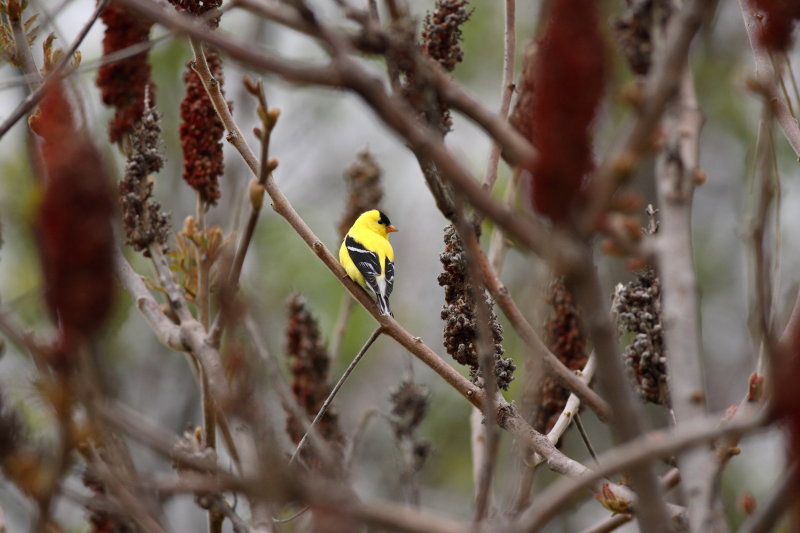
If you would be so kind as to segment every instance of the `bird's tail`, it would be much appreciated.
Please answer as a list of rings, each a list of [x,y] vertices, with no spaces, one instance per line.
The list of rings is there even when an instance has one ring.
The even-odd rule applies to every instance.
[[[382,295],[378,294],[376,296],[376,301],[381,315],[386,315],[393,316],[389,303],[388,298]]]

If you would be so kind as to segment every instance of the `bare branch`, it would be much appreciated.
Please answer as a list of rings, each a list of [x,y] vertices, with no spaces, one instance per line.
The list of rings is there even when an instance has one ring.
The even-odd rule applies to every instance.
[[[657,253],[662,290],[662,307],[671,405],[678,423],[701,417],[705,414],[705,392],[702,372],[697,292],[691,230],[691,207],[696,175],[699,170],[699,135],[704,120],[696,100],[691,72],[686,68],[682,74],[677,97],[668,107],[663,121],[666,140],[664,148],[656,160],[656,186],[661,217],[660,230],[658,234]],[[717,513],[719,506],[714,488],[714,462],[708,449],[688,449],[677,457],[683,479],[681,487],[689,509],[691,532],[721,532],[727,529],[722,516]]]
[[[181,340],[179,326],[167,317],[140,277],[133,269],[119,250],[116,250],[115,267],[117,276],[122,286],[134,299],[137,308],[147,322],[159,341],[164,345],[174,350],[183,352],[187,351]]]
[[[608,475],[627,469],[636,464],[645,464],[653,459],[667,456],[678,451],[705,443],[724,435],[741,435],[759,428],[765,423],[766,418],[763,412],[750,410],[748,414],[737,421],[719,423],[720,415],[712,415],[699,419],[693,419],[669,430],[654,431],[616,447],[598,457],[601,466],[593,471],[588,471],[576,479],[562,479],[541,494],[532,508],[523,515],[510,531],[522,533],[536,530],[545,524],[558,512],[562,509],[564,504]]]
[[[505,8],[503,75],[501,91],[501,102],[499,115],[504,118],[508,116],[511,101],[514,91],[514,71],[516,40],[515,16],[516,0],[506,0],[504,4]],[[501,147],[496,141],[492,146],[486,168],[483,185],[487,189],[492,189],[497,178]]]

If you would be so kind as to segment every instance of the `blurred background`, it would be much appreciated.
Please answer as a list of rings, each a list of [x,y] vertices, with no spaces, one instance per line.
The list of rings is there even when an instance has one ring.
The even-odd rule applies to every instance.
[[[442,231],[446,224],[427,189],[415,158],[358,98],[344,92],[293,86],[269,76],[264,78],[269,105],[281,108],[281,118],[272,136],[271,155],[280,159],[276,182],[317,235],[335,253],[339,246],[337,228],[348,195],[343,176],[360,151],[368,149],[381,168],[385,193],[382,207],[400,231],[392,236],[397,271],[392,303],[396,318],[444,357],[440,313],[444,294],[436,279],[441,270]],[[761,102],[743,86],[754,65],[737,2],[721,2],[711,26],[696,39],[691,54],[698,96],[707,119],[701,139],[702,166],[709,178],[695,194],[693,223],[696,267],[699,276],[705,374],[710,410],[718,412],[742,400],[758,349],[752,342],[747,321],[752,298],[749,248],[744,235],[752,209],[750,195]],[[380,338],[335,401],[345,434],[352,435],[367,409],[389,410],[389,393],[411,369],[415,380],[431,388],[431,405],[419,434],[432,445],[432,454],[419,477],[422,506],[463,520],[471,517],[472,484],[468,404],[392,340]],[[297,290],[305,297],[329,340],[343,300],[350,297],[282,218],[265,208],[242,275],[242,290],[252,307],[269,349],[284,362],[287,297]],[[120,400],[168,429],[178,431],[200,422],[199,395],[184,356],[161,346],[120,289],[113,319],[101,346]],[[42,299],[42,283],[32,226],[38,192],[30,165],[27,125],[21,120],[0,142],[0,220],[3,242],[0,252],[0,301],[38,332],[52,330]],[[191,53],[185,39],[166,37],[150,51],[168,164],[157,177],[156,196],[172,214],[173,229],[179,230],[185,217],[195,211],[195,194],[183,183],[178,130],[183,71]],[[473,1],[474,14],[463,29],[465,56],[453,75],[491,109],[499,107],[503,45],[503,2]],[[773,218],[778,237],[775,304],[779,325],[784,321],[796,293],[800,263],[798,165],[779,132],[775,135],[781,174],[780,211]],[[766,494],[783,468],[783,438],[774,428],[742,443],[742,454],[732,460],[723,477],[723,495],[732,525],[743,520],[736,503],[746,490],[758,499]],[[354,462],[353,479],[358,493],[399,500],[402,496],[399,477],[400,453],[385,421],[377,417],[368,426]],[[310,39],[237,11],[224,14],[220,28],[245,41],[302,61],[324,60],[324,54]],[[97,23],[81,47],[82,66],[74,81],[82,96],[89,125],[119,178],[124,164],[117,150],[107,142],[106,127],[111,112],[101,104],[94,80],[101,49],[103,24]],[[28,357],[9,344],[0,362],[0,389],[26,413],[28,425],[46,440],[49,415],[37,399]],[[547,281],[545,269],[535,257],[512,248],[501,277],[534,325],[543,321],[542,285]],[[227,232],[236,231],[236,214],[243,209],[250,175],[237,153],[226,144],[222,199],[208,217]],[[60,47],[70,43],[94,8],[93,0],[31,0],[31,7],[57,36]],[[613,76],[596,130],[596,152],[601,158],[630,112],[619,93],[631,74],[612,48]],[[473,124],[454,114],[454,127],[446,142],[477,176],[483,175],[491,143]],[[243,90],[241,66],[225,62],[225,89],[242,130],[249,133],[257,123],[253,99]],[[374,328],[374,321],[361,309],[354,310],[333,375],[337,377]],[[174,498],[168,506],[167,528],[174,531],[197,531],[206,523],[189,496]],[[500,508],[507,504],[515,484],[515,463],[510,436],[504,433],[494,498]],[[6,118],[27,93],[16,69],[6,63],[0,69],[0,118]],[[32,508],[6,483],[0,486],[0,503],[12,532],[27,528]],[[584,505],[549,525],[547,531],[578,531],[609,514],[589,498]],[[540,6],[538,1],[517,0],[517,57],[534,32]],[[517,378],[505,397],[517,399],[529,353],[510,327],[506,327],[504,348],[517,365]],[[616,283],[631,279],[620,261],[597,254],[608,297]],[[87,531],[81,507],[61,503],[56,515],[74,531]],[[609,431],[588,411],[583,418],[597,450],[611,446]],[[576,433],[569,431],[561,449],[582,461],[589,457]],[[135,452],[138,466],[146,472],[164,466],[163,460],[139,448]],[[320,14],[345,25],[332,1],[310,1]],[[650,173],[642,172],[633,187],[654,202]],[[433,6],[431,0],[411,0],[412,11],[421,19]],[[140,274],[153,276],[149,263],[131,253],[126,253]],[[502,162],[496,196],[501,198],[511,176]],[[609,22],[618,12],[621,2],[605,2]],[[652,409],[651,426],[664,424],[663,415]],[[542,469],[536,483],[546,484],[553,476]],[[377,60],[369,65],[379,72],[384,66]],[[167,33],[156,25],[153,38]],[[493,229],[484,225],[484,243]],[[80,491],[79,477],[70,481]]]

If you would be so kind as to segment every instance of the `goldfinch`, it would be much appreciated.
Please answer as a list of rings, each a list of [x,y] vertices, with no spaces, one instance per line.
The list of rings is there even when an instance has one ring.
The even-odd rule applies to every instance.
[[[381,315],[392,315],[388,299],[393,289],[394,273],[394,252],[388,238],[389,233],[398,231],[390,222],[387,216],[381,211],[374,209],[363,213],[358,217],[344,238],[339,253],[339,259],[348,276],[365,289],[370,289],[376,296],[376,301]]]

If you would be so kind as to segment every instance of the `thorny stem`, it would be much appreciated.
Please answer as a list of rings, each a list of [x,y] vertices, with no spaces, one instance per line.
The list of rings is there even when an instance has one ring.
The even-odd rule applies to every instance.
[[[383,331],[383,327],[379,326],[373,332],[348,366],[327,397],[306,432],[298,443],[296,448],[290,459],[289,464],[293,463],[304,446],[310,431],[314,429],[319,420],[324,416],[341,387],[374,342]]]

